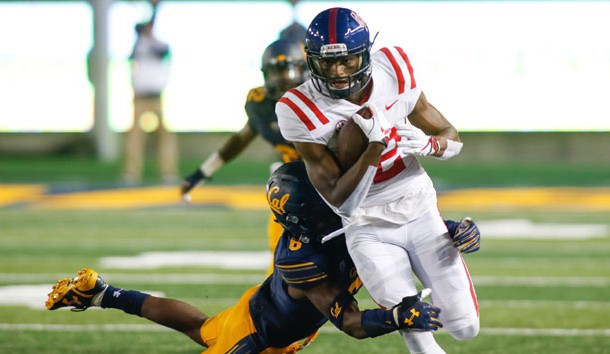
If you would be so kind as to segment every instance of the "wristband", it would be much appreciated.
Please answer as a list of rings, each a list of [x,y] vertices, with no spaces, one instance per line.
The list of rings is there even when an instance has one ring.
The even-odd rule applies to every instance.
[[[200,167],[201,172],[208,178],[212,176],[215,172],[223,166],[225,162],[219,154],[217,150],[210,155]]]
[[[438,157],[439,159],[444,160],[448,159],[459,154],[463,146],[463,143],[447,139],[446,141],[447,145],[446,149],[445,150],[442,155]]]
[[[356,301],[352,294],[347,291],[343,291],[343,292],[336,296],[331,305],[328,313],[328,317],[331,323],[333,323],[338,329],[342,330],[343,318],[346,309],[352,302]]]
[[[389,333],[398,329],[398,327],[395,323],[393,316],[393,310],[379,309],[374,309],[372,310],[366,310],[362,312],[361,319],[361,325],[367,336],[373,338],[384,334]]]

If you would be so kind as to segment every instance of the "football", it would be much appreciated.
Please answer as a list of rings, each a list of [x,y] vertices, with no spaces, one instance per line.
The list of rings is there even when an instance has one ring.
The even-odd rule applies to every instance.
[[[359,126],[351,119],[337,128],[334,152],[340,167],[344,171],[348,170],[359,158],[366,149],[368,145],[368,139]],[[371,117],[370,111],[366,107],[357,112],[366,119]]]

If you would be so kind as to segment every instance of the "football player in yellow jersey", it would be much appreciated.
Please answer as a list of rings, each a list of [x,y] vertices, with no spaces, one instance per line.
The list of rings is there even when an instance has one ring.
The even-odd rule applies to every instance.
[[[184,180],[180,190],[183,199],[188,200],[190,190],[213,176],[221,167],[241,154],[250,144],[259,135],[276,149],[283,163],[294,161],[301,158],[291,143],[287,142],[280,133],[275,112],[275,105],[277,101],[286,91],[299,85],[309,76],[302,43],[287,39],[280,39],[270,44],[263,53],[261,69],[264,77],[264,86],[251,89],[247,96],[245,107],[248,119],[244,127],[239,131],[231,135],[218,150],[213,153],[204,161],[202,165]],[[268,224],[268,234],[269,246],[273,254],[282,231],[281,226],[273,221],[272,215]],[[268,274],[272,272],[273,264],[271,264]],[[277,167],[276,163],[272,168],[272,172]]]
[[[322,244],[322,237],[341,230],[341,221],[318,195],[309,181],[303,162],[295,161],[281,166],[270,177],[267,184],[267,200],[274,215],[285,230],[276,248],[274,272],[262,283],[247,290],[235,305],[214,316],[208,316],[193,306],[178,300],[153,296],[135,290],[121,289],[108,284],[93,269],[84,269],[74,278],[60,280],[53,288],[45,305],[51,311],[65,306],[81,311],[93,306],[118,309],[130,314],[140,316],[183,333],[202,346],[207,347],[204,354],[292,354],[304,347],[299,341],[309,342],[316,336],[318,329],[328,321],[347,334],[358,339],[373,337],[396,331],[435,331],[443,325],[437,320],[441,309],[422,301],[428,290],[424,290],[406,297],[390,308],[361,310],[354,296],[362,285],[347,250],[344,237],[338,236]]]

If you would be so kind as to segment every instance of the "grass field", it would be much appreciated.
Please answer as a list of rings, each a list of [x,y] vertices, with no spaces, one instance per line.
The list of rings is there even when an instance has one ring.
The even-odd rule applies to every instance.
[[[55,210],[26,203],[15,203],[7,207],[0,207],[0,354],[42,353],[196,353],[203,350],[181,334],[166,330],[147,321],[118,311],[92,309],[79,314],[64,310],[46,311],[42,304],[56,279],[74,275],[81,267],[93,267],[114,285],[146,291],[153,291],[191,303],[211,315],[233,304],[243,291],[264,278],[264,268],[230,269],[204,265],[172,266],[127,269],[114,267],[105,257],[135,257],[144,252],[216,251],[265,253],[267,212],[259,209],[236,210],[214,204],[179,205],[121,210]],[[443,216],[456,219],[468,213],[481,225],[483,235],[482,249],[477,253],[464,256],[474,280],[480,305],[482,331],[476,339],[466,342],[456,342],[446,332],[440,331],[436,337],[448,353],[516,353],[610,353],[610,211],[606,209],[589,211],[565,208],[558,210],[542,206],[537,208],[475,209],[452,209]],[[327,325],[313,344],[302,353],[407,353],[406,349],[397,334],[358,341]],[[508,228],[507,235],[499,236],[492,231],[493,220],[529,220],[539,227],[526,231]],[[455,167],[457,179],[447,181],[448,186],[465,185],[468,171],[460,172]],[[366,290],[357,295],[362,308],[373,307]],[[594,185],[603,186],[607,177],[593,174]],[[596,225],[594,236],[586,237],[589,225]],[[525,176],[530,182],[539,177],[533,172]],[[542,225],[561,225],[549,232]],[[552,185],[573,185],[563,179]]]

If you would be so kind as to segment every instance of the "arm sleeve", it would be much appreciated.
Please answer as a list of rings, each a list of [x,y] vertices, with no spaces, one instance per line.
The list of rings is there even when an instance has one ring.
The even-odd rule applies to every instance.
[[[359,207],[366,196],[374,179],[376,171],[376,166],[369,166],[369,167],[357,186],[347,199],[335,212],[341,216],[346,217],[350,217],[357,208]]]
[[[276,263],[276,266],[285,282],[290,286],[301,289],[306,290],[317,285],[319,282],[327,280],[328,276],[327,272],[314,262],[302,262],[304,263],[290,264],[280,264]]]
[[[325,256],[311,245],[302,243],[293,239],[286,240],[284,244],[278,244],[278,248],[275,255],[275,267],[287,285],[303,290],[307,290],[328,279],[329,275],[327,271],[328,267]],[[288,245],[296,245],[296,247],[291,247]]]
[[[305,125],[300,120],[290,108],[287,104],[280,102],[276,103],[276,113],[278,120],[278,124],[282,135],[287,141],[294,142],[306,142],[321,143],[317,141],[309,131]]]

